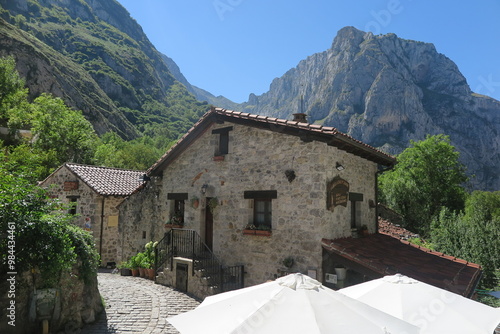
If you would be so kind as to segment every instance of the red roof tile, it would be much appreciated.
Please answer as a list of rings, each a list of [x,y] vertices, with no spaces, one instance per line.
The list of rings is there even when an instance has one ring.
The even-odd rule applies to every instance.
[[[391,236],[397,239],[404,240],[408,240],[412,238],[419,238],[419,235],[408,230],[404,228],[397,224],[394,224],[388,220],[380,218],[378,220],[378,232],[384,234]]]
[[[363,238],[345,238],[333,240],[323,239],[322,244],[323,248],[342,257],[347,260],[354,262],[382,276],[399,273],[438,287],[469,297],[473,292],[481,276],[482,271],[479,265],[408,243],[385,234],[373,234]]]
[[[65,166],[96,192],[101,195],[108,196],[127,196],[131,194],[139,187],[145,183],[138,178],[143,175],[143,171],[128,170],[115,168],[102,167],[69,163],[66,163]]]
[[[310,140],[317,140],[325,142],[346,151],[384,165],[394,165],[397,159],[344,133],[340,132],[335,128],[318,125],[274,118],[252,114],[232,111],[220,108],[213,108],[202,116],[198,122],[147,171],[148,174],[153,174],[157,172],[174,159],[200,135],[208,125],[217,120],[221,121],[236,122],[267,128],[272,130],[276,126],[290,134],[311,136]]]

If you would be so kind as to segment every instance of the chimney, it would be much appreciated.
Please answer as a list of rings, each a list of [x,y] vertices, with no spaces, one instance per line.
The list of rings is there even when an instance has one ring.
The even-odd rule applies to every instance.
[[[307,115],[304,112],[304,102],[303,95],[301,95],[300,99],[300,103],[299,108],[300,112],[298,113],[294,113],[293,116],[294,116],[293,121],[295,121],[301,123],[308,123],[306,119]]]
[[[308,123],[306,119],[307,115],[304,113],[294,113],[293,116],[294,116],[293,121],[295,121],[301,123]]]

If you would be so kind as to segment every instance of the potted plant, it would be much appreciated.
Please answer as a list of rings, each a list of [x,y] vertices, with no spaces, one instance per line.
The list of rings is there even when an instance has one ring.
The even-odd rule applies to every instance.
[[[293,266],[294,262],[294,261],[293,257],[290,256],[286,258],[283,261],[283,265],[287,268],[291,268]]]
[[[117,267],[120,271],[120,275],[123,276],[130,276],[132,275],[131,271],[131,267],[129,261],[122,261],[121,263],[117,265]]]
[[[137,258],[134,254],[128,261],[129,265],[131,270],[132,276],[136,277],[139,276],[139,264],[137,260]]]
[[[182,228],[184,223],[184,220],[183,213],[179,211],[176,211],[172,214],[171,215],[169,221],[168,220],[165,226],[167,228]]]
[[[243,234],[248,235],[270,236],[271,236],[272,232],[270,226],[266,225],[261,225],[257,226],[253,224],[248,224],[243,231]]]
[[[258,225],[255,231],[255,235],[266,236],[271,236],[271,227],[267,225]]]
[[[362,225],[359,230],[358,232],[360,236],[367,236],[369,234],[368,230],[367,225]]]
[[[243,234],[248,235],[255,235],[256,226],[254,224],[248,223],[250,224],[247,224],[243,231]]]
[[[155,276],[154,261],[155,263],[155,248],[158,242],[149,241],[145,246],[145,253],[144,251],[145,256],[144,263],[145,261],[147,275],[149,279],[154,280]]]
[[[145,277],[145,266],[146,264],[144,260],[145,260],[145,258],[144,253],[140,252],[136,255],[136,259],[140,277],[143,278]]]

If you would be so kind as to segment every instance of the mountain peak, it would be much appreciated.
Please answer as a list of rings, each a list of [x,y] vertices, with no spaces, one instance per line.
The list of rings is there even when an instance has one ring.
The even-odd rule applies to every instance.
[[[461,153],[462,159],[471,173],[476,175],[473,181],[475,189],[491,190],[500,189],[500,176],[496,167],[500,162],[500,125],[500,102],[472,94],[466,80],[454,63],[444,55],[437,52],[433,44],[399,38],[396,34],[375,35],[352,27],[340,29],[329,50],[309,56],[279,78],[274,79],[268,92],[258,96],[253,95],[249,101],[241,107],[248,112],[288,119],[292,113],[296,112],[300,96],[304,95],[304,105],[310,122],[335,127],[355,138],[393,154],[398,154],[410,144],[410,140],[423,140],[427,134],[445,134],[450,136],[452,143]]]

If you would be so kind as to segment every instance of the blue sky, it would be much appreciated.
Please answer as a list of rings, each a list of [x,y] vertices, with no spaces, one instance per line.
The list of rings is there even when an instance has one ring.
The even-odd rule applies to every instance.
[[[290,0],[118,0],[141,26],[148,37],[158,50],[170,57],[176,62],[189,82],[216,95],[222,95],[236,102],[246,102],[250,93],[261,94],[267,91],[272,80],[297,65],[299,61],[315,53],[328,50],[338,30],[345,26],[351,26],[377,34],[395,33],[400,37],[434,44],[438,52],[443,53],[457,64],[473,91],[493,97],[500,100],[500,0],[463,1],[451,0],[313,0],[309,2]]]

